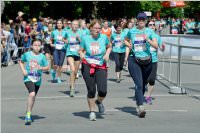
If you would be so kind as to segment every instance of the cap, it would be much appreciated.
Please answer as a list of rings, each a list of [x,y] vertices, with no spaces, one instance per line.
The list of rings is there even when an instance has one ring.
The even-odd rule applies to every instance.
[[[146,13],[142,12],[137,15],[137,19],[142,19],[140,18],[146,19],[147,17]]]

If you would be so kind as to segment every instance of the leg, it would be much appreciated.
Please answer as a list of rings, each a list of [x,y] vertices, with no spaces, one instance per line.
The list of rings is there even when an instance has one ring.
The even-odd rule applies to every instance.
[[[115,65],[115,70],[117,77],[117,82],[119,82],[120,76],[120,57],[119,53],[115,53],[115,51],[113,54],[116,66]]]
[[[135,85],[135,92],[136,102],[137,106],[139,106],[143,105],[143,84],[142,71],[141,67],[136,63],[134,57],[130,56],[129,55],[128,62],[128,66],[129,72],[131,76],[134,81]]]
[[[95,98],[96,92],[95,79],[94,75],[92,76],[91,77],[89,70],[90,72],[90,67],[88,65],[84,64],[82,64],[82,68],[81,70],[83,77],[84,81],[85,81],[88,93],[87,96],[88,104],[90,113],[91,112],[95,112]]]
[[[70,90],[73,89],[74,89],[74,85],[75,77],[76,76],[75,73],[75,67],[74,58],[69,56],[67,59],[69,63],[71,72],[70,75]]]

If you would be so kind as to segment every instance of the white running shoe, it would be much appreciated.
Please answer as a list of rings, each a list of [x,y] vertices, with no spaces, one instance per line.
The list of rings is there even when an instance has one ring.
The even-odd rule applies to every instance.
[[[96,116],[95,112],[90,112],[89,117],[90,121],[96,121]]]

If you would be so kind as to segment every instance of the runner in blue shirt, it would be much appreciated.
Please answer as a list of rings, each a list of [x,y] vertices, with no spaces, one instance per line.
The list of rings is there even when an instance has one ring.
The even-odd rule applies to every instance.
[[[35,98],[39,90],[42,80],[42,71],[45,71],[49,69],[48,63],[44,54],[40,53],[41,49],[41,41],[39,40],[33,40],[32,46],[32,50],[23,54],[21,57],[21,59],[19,62],[20,67],[24,76],[24,83],[29,93],[28,99],[27,110],[26,110],[27,112],[25,118],[25,124],[27,125],[31,124],[32,120],[31,114],[32,110],[35,100]]]

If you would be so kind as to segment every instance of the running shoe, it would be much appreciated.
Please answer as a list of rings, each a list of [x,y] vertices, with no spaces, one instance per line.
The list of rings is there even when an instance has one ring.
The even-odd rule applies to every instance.
[[[138,117],[140,118],[144,118],[146,114],[146,112],[143,106],[141,106],[143,105],[139,106],[137,110],[138,112]]]
[[[70,92],[70,97],[74,97],[75,95],[74,89],[71,89]]]
[[[96,121],[96,116],[95,112],[90,112],[89,117],[90,121]]]
[[[146,104],[152,105],[152,98],[150,97],[146,97],[145,100]]]
[[[120,83],[121,80],[120,79],[116,79],[116,82],[119,83]]]
[[[25,125],[30,125],[32,121],[32,120],[31,116],[26,115],[25,118]]]
[[[99,112],[100,113],[104,113],[105,111],[105,109],[103,103],[98,101],[97,99],[95,102],[98,108]]]
[[[60,78],[57,78],[57,83],[62,83],[62,82]]]
[[[50,73],[51,71],[52,80],[54,81],[56,78],[56,73],[52,68],[51,70]]]

